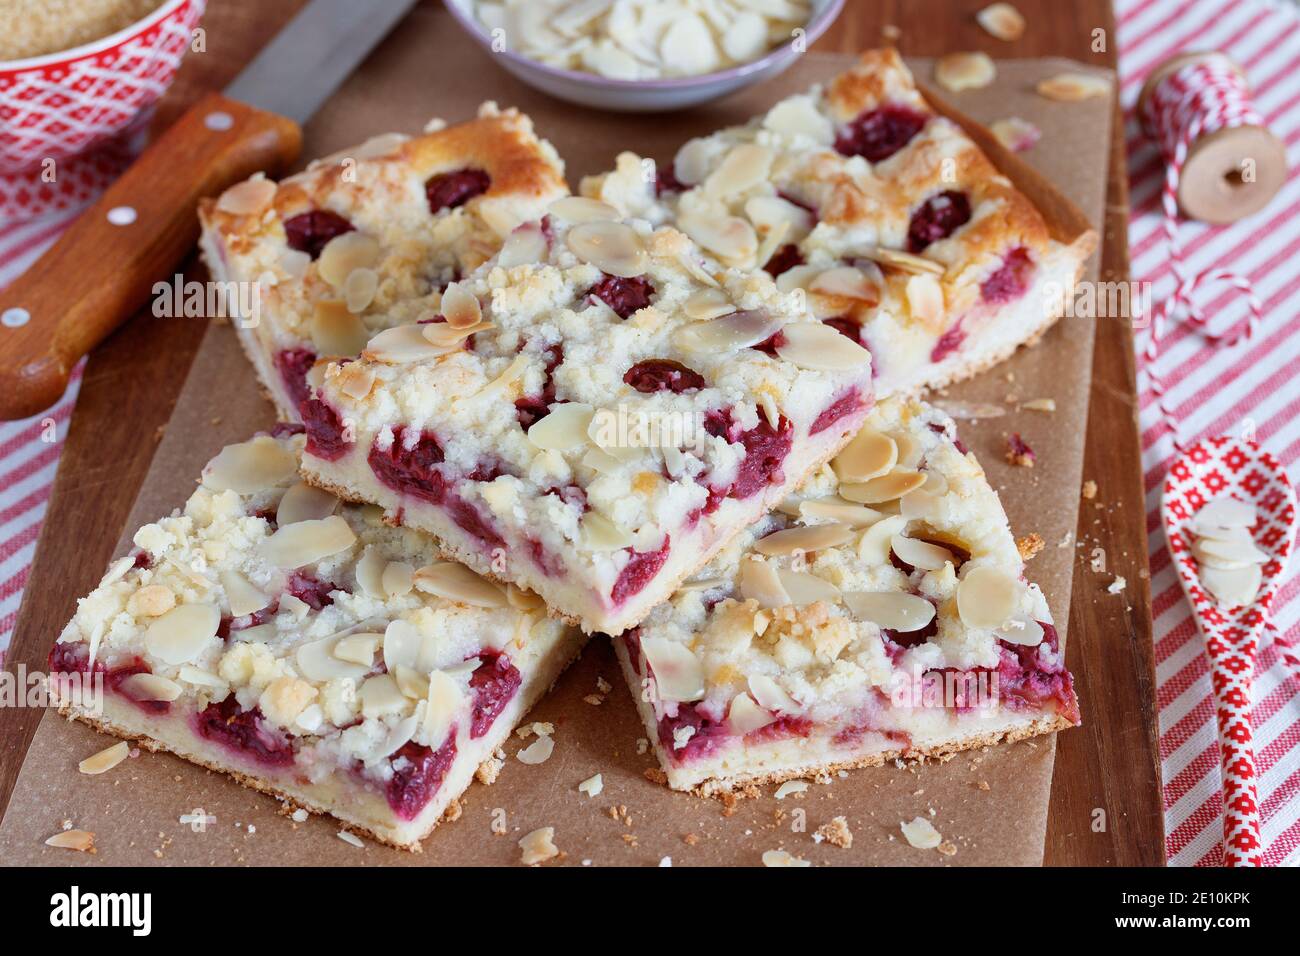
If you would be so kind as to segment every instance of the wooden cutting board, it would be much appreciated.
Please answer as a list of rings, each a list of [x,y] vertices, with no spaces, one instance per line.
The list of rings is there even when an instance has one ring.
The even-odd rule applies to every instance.
[[[1144,570],[1146,550],[1136,428],[1131,343],[1126,325],[1103,321],[1096,328],[1092,408],[1084,473],[1098,482],[1103,509],[1084,508],[1079,532],[1108,550],[1110,570],[1130,581],[1126,600],[1103,597],[1105,583],[1082,566],[1076,569],[1069,652],[1088,720],[1084,728],[1061,736],[1045,856],[1048,863],[1162,863],[1163,841],[1150,645],[1149,597]],[[37,667],[78,595],[94,583],[117,538],[153,449],[154,430],[163,425],[203,330],[194,320],[175,320],[162,327],[156,322],[133,322],[100,350],[89,366],[31,580],[42,584],[29,589],[9,663]],[[1026,37],[1014,45],[994,42],[974,24],[972,13],[984,4],[912,0],[906,3],[852,3],[819,49],[851,51],[878,43],[885,23],[901,26],[900,46],[906,53],[927,54],[979,47],[1001,57],[1060,53],[1105,65],[1114,55],[1090,56],[1090,24],[1111,24],[1108,4],[1085,2],[1067,6],[1043,0],[1018,4],[1031,23]],[[209,54],[191,58],[170,103],[178,104],[201,89],[217,85],[253,52],[250,38],[269,35],[268,12],[245,0],[212,0],[208,13]],[[1127,275],[1122,140],[1113,151],[1104,269],[1106,279]],[[34,723],[32,711],[0,712],[0,806],[6,801]]]

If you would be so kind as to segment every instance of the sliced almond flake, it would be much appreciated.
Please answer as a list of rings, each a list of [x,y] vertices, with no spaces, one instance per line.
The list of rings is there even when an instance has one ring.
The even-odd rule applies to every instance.
[[[794,323],[783,328],[781,341],[776,347],[776,352],[779,357],[804,369],[827,371],[849,371],[869,364],[871,359],[870,353],[860,345],[850,340],[832,327],[818,323]]]
[[[445,671],[435,670],[428,674],[427,702],[422,729],[426,742],[431,746],[436,747],[446,740],[451,732],[457,716],[465,707],[465,694],[460,682]]]
[[[399,714],[409,706],[407,700],[398,688],[395,677],[390,673],[368,676],[361,685],[357,693],[361,713],[364,718],[381,718],[387,715]]]
[[[1218,602],[1228,607],[1236,607],[1252,604],[1257,596],[1262,579],[1262,571],[1259,565],[1252,564],[1242,569],[1229,570],[1202,566],[1199,570],[1199,577],[1202,584]]]
[[[548,253],[548,244],[545,234],[538,223],[527,223],[516,228],[510,233],[502,247],[496,263],[506,269],[540,262],[546,258]]]
[[[732,351],[753,346],[768,339],[782,327],[783,318],[764,309],[736,311],[705,322],[695,322],[679,327],[673,336],[676,345],[689,352],[706,354]]]
[[[929,601],[917,595],[897,591],[869,592],[843,592],[843,600],[855,617],[874,623],[883,628],[903,632],[912,632],[925,627],[934,619],[936,612],[935,606]]]
[[[687,141],[678,151],[674,159],[673,167],[674,177],[684,185],[691,186],[698,184],[706,177],[710,158],[710,141],[706,138],[702,137]]]
[[[977,21],[992,37],[1009,42],[1019,39],[1024,33],[1026,25],[1023,15],[1010,3],[1000,2],[991,5],[979,11],[976,16]]]
[[[862,505],[850,502],[838,497],[805,500],[799,503],[797,515],[804,518],[820,518],[843,523],[855,529],[865,528],[876,523],[884,517],[882,513]]]
[[[179,698],[183,690],[180,684],[162,676],[149,673],[138,673],[127,676],[119,686],[120,691],[132,700],[143,702],[159,701],[170,702]]]
[[[898,467],[905,469],[915,469],[924,453],[924,449],[916,439],[905,432],[898,432],[891,435],[898,449]]]
[[[896,469],[888,473],[865,482],[840,483],[839,494],[850,501],[868,505],[879,504],[895,500],[921,487],[925,483],[926,477],[918,472],[907,469]]]
[[[476,324],[468,326],[454,326],[447,322],[439,323],[429,323],[422,326],[422,332],[424,339],[436,348],[447,352],[459,349],[464,340],[473,335],[494,328],[494,323],[487,321],[481,321]]]
[[[722,290],[714,288],[705,288],[694,293],[683,303],[682,311],[689,318],[700,321],[707,321],[736,311],[735,306],[727,295]]]
[[[762,392],[759,397],[758,404],[763,413],[765,418],[770,426],[775,430],[779,430],[781,415],[780,410],[774,398],[768,392]]]
[[[527,765],[540,765],[550,758],[554,750],[554,739],[548,735],[539,735],[531,744],[517,752],[516,756],[519,761]]]
[[[1042,643],[1045,633],[1041,624],[1031,618],[1021,616],[1012,619],[995,631],[996,637],[1005,642],[1029,647],[1037,646]]]
[[[892,538],[906,527],[907,520],[901,516],[895,515],[884,518],[867,528],[859,540],[857,552],[860,559],[871,566],[888,564]]]
[[[787,714],[795,714],[799,712],[800,706],[774,679],[766,675],[758,674],[748,676],[747,683],[750,692],[759,705],[770,711]]]
[[[678,263],[694,278],[706,286],[713,288],[720,288],[719,280],[707,271],[692,252],[688,251],[677,256]]]
[[[764,232],[761,243],[755,254],[754,261],[755,266],[759,267],[768,263],[780,247],[786,243],[786,236],[791,227],[787,222],[781,222]]]
[[[302,521],[279,529],[261,544],[259,549],[262,557],[274,566],[287,569],[303,567],[350,548],[356,542],[356,534],[340,515],[331,515],[326,518]]]
[[[748,693],[739,693],[733,698],[728,711],[728,729],[731,734],[742,735],[750,733],[776,721],[776,716],[758,705]]]
[[[1254,545],[1253,541],[1237,539],[1215,539],[1208,536],[1196,541],[1193,548],[1198,557],[1211,557],[1223,561],[1244,564],[1256,563],[1262,564],[1270,560],[1270,556]]]
[[[410,563],[399,561],[389,561],[383,572],[381,582],[385,595],[390,599],[406,595],[412,590],[414,569]]]
[[[812,863],[807,860],[797,857],[784,850],[769,850],[762,853],[762,862],[765,867],[811,867]]]
[[[611,205],[602,201],[582,196],[566,196],[552,202],[548,207],[548,212],[570,224],[599,221],[613,221],[619,219],[619,212]]]
[[[383,572],[387,565],[387,559],[376,548],[368,548],[355,565],[355,575],[358,583],[366,594],[375,597],[383,597],[385,593],[383,587],[382,578]]]
[[[797,241],[807,235],[814,224],[813,216],[809,211],[779,196],[756,196],[747,200],[744,207],[745,215],[759,232],[769,233],[784,227],[783,237],[788,235],[791,241]]]
[[[342,841],[356,848],[364,849],[365,844],[359,837],[347,830],[339,830],[336,835]]]
[[[481,307],[478,298],[461,284],[454,281],[448,285],[441,296],[440,311],[449,326],[457,330],[473,328],[482,321]]]
[[[531,831],[517,842],[522,851],[521,862],[525,865],[532,865],[544,862],[559,855],[559,851],[553,842],[555,831],[553,827],[545,827]]]
[[[121,741],[92,755],[79,762],[78,769],[82,774],[91,775],[98,775],[106,772],[114,768],[129,756],[130,750],[129,744],[125,741]]]
[[[337,653],[338,645],[347,638],[333,636],[301,645],[295,650],[294,659],[298,672],[309,681],[326,682],[337,679],[360,680],[369,670],[373,659],[362,662],[342,657]],[[352,657],[360,657],[359,648],[360,640],[353,640],[349,647]],[[349,638],[361,638],[358,634]]]
[[[641,641],[642,652],[654,675],[659,700],[684,702],[698,700],[704,696],[705,688],[702,664],[685,644],[665,638],[647,637]]]
[[[730,584],[731,580],[725,577],[705,577],[684,581],[678,588],[678,592],[689,591],[704,591],[726,586]]]
[[[595,266],[607,274],[627,278],[643,275],[648,265],[648,256],[639,235],[626,223],[606,221],[579,223],[570,229],[566,238],[567,247],[582,261]]]
[[[219,573],[219,579],[227,598],[230,612],[233,617],[241,617],[260,611],[271,603],[272,597],[250,583],[246,577],[234,569],[229,569]]]
[[[316,303],[309,328],[309,333],[317,354],[321,356],[351,357],[359,354],[369,341],[369,331],[359,316],[342,301],[334,300],[321,300]]]
[[[147,652],[169,665],[179,665],[191,662],[211,639],[215,637],[221,618],[220,610],[215,605],[201,604],[186,604],[177,607],[153,621],[145,632],[143,640]]]
[[[634,540],[631,534],[606,517],[595,511],[588,511],[581,519],[581,530],[583,547],[588,550],[598,552],[618,551],[632,546]]]
[[[1011,117],[994,122],[991,127],[991,131],[1003,147],[1013,152],[1021,152],[1029,149],[1038,143],[1042,135],[1041,130],[1033,124],[1018,117]]]
[[[881,289],[876,277],[852,266],[837,266],[820,272],[807,287],[810,292],[838,298],[845,298],[874,304],[880,300]]]
[[[853,531],[847,524],[828,523],[806,526],[794,527],[774,532],[758,540],[754,545],[754,550],[761,554],[772,556],[814,551],[837,547],[849,541],[853,536]]]
[[[898,449],[896,442],[888,436],[869,428],[863,428],[832,461],[832,467],[838,479],[843,482],[865,482],[889,473],[897,465]]]
[[[181,681],[197,686],[219,689],[227,688],[227,682],[217,675],[205,670],[189,665],[183,665],[177,673]]]
[[[934,275],[921,273],[911,276],[907,282],[905,292],[911,316],[929,327],[934,326],[945,315],[945,303],[942,285]]]
[[[478,607],[493,608],[509,606],[505,594],[501,588],[462,565],[452,562],[443,562],[421,568],[414,573],[415,586],[418,590],[460,603]]]
[[[820,266],[796,266],[783,272],[776,280],[777,289],[787,294],[798,289],[807,290],[812,281],[824,270]]]
[[[299,481],[288,489],[282,497],[277,507],[276,514],[276,527],[282,527],[307,520],[317,520],[330,516],[336,512],[341,503],[338,498],[328,492],[303,482]]]
[[[941,86],[952,92],[988,87],[996,78],[996,68],[992,59],[982,52],[958,52],[941,57],[935,64],[935,79]]]
[[[700,246],[712,253],[728,265],[742,265],[753,261],[758,251],[759,242],[754,228],[747,220],[734,216],[717,216],[696,215],[688,217],[679,217],[677,226]]]
[[[371,752],[366,762],[373,764],[390,757],[407,744],[414,736],[420,725],[419,719],[415,714],[411,714],[394,724],[384,738]]]
[[[126,574],[135,564],[135,558],[131,556],[124,556],[112,562],[99,583],[99,587],[104,587],[123,578]]]
[[[761,607],[770,609],[789,605],[791,601],[773,565],[768,562],[748,559],[741,562],[738,589],[743,599],[757,601]]]
[[[582,460],[582,464],[601,474],[613,474],[622,468],[622,460],[598,447],[592,447],[587,451]]]
[[[526,371],[529,363],[527,356],[521,353],[492,381],[485,386],[476,394],[477,398],[483,399],[508,393],[514,383],[520,379]]]
[[[318,273],[324,280],[336,289],[342,290],[348,277],[355,269],[372,267],[380,257],[380,246],[375,239],[357,230],[352,230],[334,237],[323,248],[317,260]]]
[[[338,638],[333,644],[332,655],[340,661],[360,665],[368,669],[372,666],[375,654],[383,639],[383,634],[372,632],[355,632]]]
[[[732,148],[717,167],[704,181],[703,189],[706,194],[721,199],[748,191],[756,186],[767,182],[773,159],[773,153],[764,146],[754,143],[743,143]]]
[[[349,312],[360,313],[365,311],[373,301],[377,292],[379,283],[379,277],[376,271],[367,267],[355,268],[347,277],[343,284],[344,301]]]
[[[435,346],[425,337],[424,331],[427,326],[415,325],[404,325],[394,327],[380,332],[370,339],[363,352],[363,357],[387,364],[402,364],[432,359],[448,353],[449,349]]]
[[[1024,402],[1021,406],[1022,409],[1050,413],[1055,412],[1057,407],[1054,399],[1050,398],[1042,398]]]
[[[788,136],[806,136],[821,145],[828,146],[834,142],[835,131],[830,119],[817,110],[815,99],[811,95],[799,94],[788,98],[776,104],[763,119],[764,128]]]
[[[589,432],[595,412],[592,406],[584,403],[570,402],[561,404],[555,408],[545,417],[531,426],[527,433],[528,440],[537,448],[547,450],[566,451],[586,446],[589,441]]]
[[[1017,608],[1022,587],[1016,579],[1003,572],[991,567],[975,567],[968,570],[959,583],[957,590],[957,606],[961,620],[969,627],[980,629],[992,629],[1001,627],[1009,620]]]
[[[95,836],[94,832],[76,829],[62,831],[52,836],[45,841],[45,845],[52,847],[69,849],[91,853],[95,852],[94,844]]]
[[[340,392],[358,401],[364,400],[371,393],[376,377],[374,369],[362,363],[353,362],[346,365],[339,369],[334,380]]]
[[[901,823],[900,828],[909,845],[918,849],[936,849],[942,841],[942,836],[924,816],[917,816],[912,821]]]
[[[774,793],[774,799],[782,800],[786,797],[794,794],[806,792],[810,786],[807,781],[799,780],[793,780],[782,783]]]
[[[946,270],[943,264],[927,258],[900,250],[876,247],[865,253],[865,257],[886,268],[913,274],[928,274],[942,276]]]
[[[902,534],[896,534],[891,540],[891,549],[903,562],[920,570],[931,571],[942,570],[945,564],[955,564],[956,560],[952,552],[946,548],[931,543],[908,537]]]
[[[840,591],[835,585],[812,573],[778,568],[777,575],[783,588],[789,596],[790,603],[796,606],[802,606],[820,601],[834,603],[840,599]]]
[[[153,584],[141,588],[128,599],[127,609],[138,617],[157,617],[172,609],[176,604],[176,594],[165,585]]]
[[[1255,508],[1250,504],[1228,497],[1221,497],[1212,501],[1197,512],[1194,518],[1193,530],[1212,526],[1249,528],[1257,522],[1257,514]]]
[[[1037,90],[1040,95],[1053,100],[1065,102],[1081,101],[1089,98],[1110,96],[1111,86],[1107,79],[1097,75],[1077,73],[1063,73],[1040,82],[1037,86]]]
[[[230,490],[242,495],[252,494],[287,483],[297,472],[297,462],[294,455],[273,438],[263,435],[242,443],[226,446],[204,467],[201,480],[204,485],[214,491]]]
[[[258,215],[265,211],[274,200],[277,190],[276,184],[258,174],[252,178],[235,184],[224,191],[217,199],[216,207],[218,211],[241,216]]]
[[[602,774],[598,773],[579,783],[577,789],[591,798],[598,796],[603,790],[603,779]]]

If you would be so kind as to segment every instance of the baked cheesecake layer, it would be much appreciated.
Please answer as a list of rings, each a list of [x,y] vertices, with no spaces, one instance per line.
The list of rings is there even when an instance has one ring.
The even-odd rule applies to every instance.
[[[868,51],[854,67],[825,84],[783,100],[747,124],[688,141],[657,177],[645,176],[646,161],[632,153],[620,154],[615,170],[583,180],[582,192],[652,222],[674,224],[729,266],[767,269],[784,291],[803,290],[817,316],[872,351],[878,396],[912,394],[963,379],[1005,358],[1019,346],[1036,340],[1060,315],[1097,237],[1090,231],[1063,242],[1055,240],[1042,214],[995,166],[960,126],[931,109],[895,50]],[[744,189],[719,188],[740,170],[748,176]]]
[[[912,400],[889,399],[877,404],[864,427],[843,452],[773,513],[753,525],[637,628],[615,639],[616,650],[671,787],[706,792],[906,758],[930,757],[1061,729],[1079,723],[1078,703],[1046,600],[1025,577],[1025,567],[999,501],[974,457],[960,448],[952,421],[935,409]]]
[[[536,136],[528,116],[488,104],[469,122],[445,127],[437,123],[423,136],[384,135],[312,163],[306,170],[277,184],[258,176],[200,204],[201,248],[213,279],[230,286],[227,308],[241,342],[260,379],[285,420],[300,420],[299,406],[308,398],[319,360],[355,356],[375,332],[436,314],[444,287],[489,259],[517,224],[539,218],[552,200],[567,194],[562,161],[548,142]]]
[[[412,847],[432,828],[530,707],[582,648],[582,634],[549,618],[536,595],[498,586],[443,558],[429,537],[384,525],[378,509],[344,504],[297,479],[303,435],[280,433],[227,447],[209,463],[185,508],[136,532],[133,552],[117,560],[65,629],[50,654],[51,686],[60,710],[101,729],[166,750],[398,845]]]
[[[480,573],[533,590],[558,614],[588,630],[615,634],[635,624],[732,536],[770,509],[855,432],[872,401],[869,353],[804,312],[802,296],[781,294],[767,274],[721,268],[678,230],[615,220],[608,205],[570,196],[554,204],[545,220],[520,227],[497,259],[446,291],[439,322],[393,329],[372,340],[359,361],[330,365],[307,415],[306,479],[339,495],[381,505],[392,522],[431,532],[451,554]]]

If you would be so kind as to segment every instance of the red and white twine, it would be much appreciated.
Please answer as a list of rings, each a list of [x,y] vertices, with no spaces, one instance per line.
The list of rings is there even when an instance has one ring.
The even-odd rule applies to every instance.
[[[1169,318],[1185,307],[1189,323],[1209,342],[1229,348],[1252,337],[1262,319],[1262,306],[1247,275],[1216,267],[1187,275],[1178,234],[1178,192],[1189,151],[1197,139],[1222,129],[1266,125],[1255,108],[1244,76],[1223,56],[1211,56],[1183,66],[1162,79],[1142,102],[1140,119],[1145,132],[1159,145],[1167,172],[1162,194],[1163,226],[1170,265],[1176,284],[1173,295],[1153,310],[1144,357],[1145,370],[1154,396],[1178,449],[1183,450],[1175,414],[1166,401],[1164,384],[1156,370],[1162,338]],[[1208,323],[1191,298],[1200,285],[1213,282],[1225,282],[1247,298],[1249,316],[1225,332],[1209,332]]]

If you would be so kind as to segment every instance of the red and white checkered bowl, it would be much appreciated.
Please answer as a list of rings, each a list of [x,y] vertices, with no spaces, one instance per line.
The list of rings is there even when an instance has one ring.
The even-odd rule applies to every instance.
[[[54,182],[54,188],[42,190],[46,194],[61,192],[59,164],[116,140],[124,139],[147,123],[153,108],[173,78],[193,39],[193,30],[202,15],[206,0],[166,0],[157,10],[119,32],[81,46],[38,57],[0,63],[0,193],[0,207],[14,204],[16,191]],[[33,196],[23,206],[30,213],[50,203]]]

